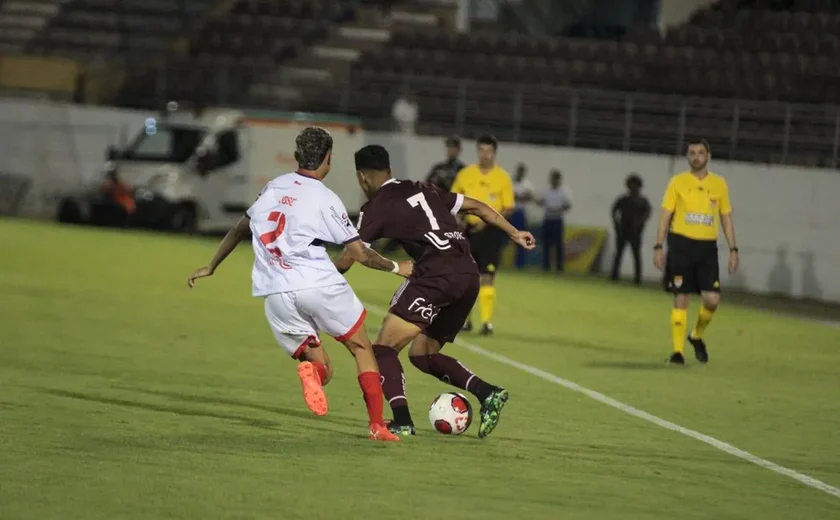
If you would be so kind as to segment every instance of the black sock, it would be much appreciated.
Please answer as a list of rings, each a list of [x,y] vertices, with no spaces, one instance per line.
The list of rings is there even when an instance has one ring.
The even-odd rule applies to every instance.
[[[496,386],[489,384],[482,380],[476,377],[469,383],[467,390],[474,394],[483,403],[492,393],[498,389]]]
[[[392,410],[395,423],[402,426],[413,426],[413,422],[410,414],[408,406],[397,406],[392,408]]]

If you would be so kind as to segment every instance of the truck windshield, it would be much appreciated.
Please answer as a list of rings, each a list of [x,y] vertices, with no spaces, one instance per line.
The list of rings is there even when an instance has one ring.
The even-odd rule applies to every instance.
[[[121,156],[127,160],[181,163],[186,162],[193,154],[205,135],[203,130],[193,127],[183,127],[168,125],[159,125],[154,119],[146,120],[144,128]]]

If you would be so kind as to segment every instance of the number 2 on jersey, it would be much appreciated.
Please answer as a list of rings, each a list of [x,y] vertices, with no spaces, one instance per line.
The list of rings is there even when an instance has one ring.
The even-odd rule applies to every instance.
[[[276,227],[270,231],[264,233],[259,236],[260,241],[265,245],[268,251],[277,257],[280,267],[284,269],[290,269],[292,268],[286,261],[282,259],[282,251],[277,247],[268,247],[273,243],[282,235],[286,225],[286,218],[284,214],[273,210],[268,217],[267,221],[276,223]]]
[[[413,207],[421,207],[429,221],[432,230],[439,230],[440,228],[438,222],[433,213],[423,193],[421,192],[406,199],[409,204]]]

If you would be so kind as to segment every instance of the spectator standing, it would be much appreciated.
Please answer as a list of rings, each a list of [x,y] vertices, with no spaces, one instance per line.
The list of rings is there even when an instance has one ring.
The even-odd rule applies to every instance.
[[[446,160],[433,165],[427,177],[426,181],[435,185],[445,191],[449,192],[458,172],[466,166],[459,158],[461,151],[461,139],[457,136],[453,135],[446,139],[445,143],[446,151]]]
[[[559,273],[564,271],[564,249],[565,215],[572,207],[571,191],[562,184],[562,173],[558,170],[552,170],[550,174],[550,189],[538,203],[545,208],[543,227],[543,268],[547,271],[551,271],[551,253],[553,247],[556,257],[554,262]]]
[[[637,173],[633,173],[626,178],[627,193],[617,199],[612,206],[612,217],[616,238],[616,247],[611,275],[613,282],[618,280],[624,249],[629,244],[633,255],[634,265],[634,283],[638,286],[641,282],[641,244],[644,227],[651,215],[651,206],[648,200],[642,194],[643,181]]]
[[[510,221],[517,229],[524,230],[528,230],[527,204],[531,202],[535,199],[535,190],[533,185],[527,177],[527,168],[524,164],[520,163],[517,168],[514,179],[514,190],[515,206]],[[526,250],[517,247],[515,255],[515,264],[516,268],[521,269],[525,267],[526,263]]]
[[[407,93],[396,100],[392,108],[392,116],[400,132],[406,135],[414,135],[416,122],[418,118],[418,107],[416,102],[411,94]]]

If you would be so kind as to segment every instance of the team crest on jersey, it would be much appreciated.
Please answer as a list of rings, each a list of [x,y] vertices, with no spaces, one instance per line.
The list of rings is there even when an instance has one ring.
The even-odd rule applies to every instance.
[[[717,200],[713,200],[715,199],[711,200],[710,201],[710,206],[713,210],[714,209],[717,207]]]
[[[673,285],[675,288],[679,288],[682,286],[683,282],[683,277],[681,276],[674,276],[673,281]]]

